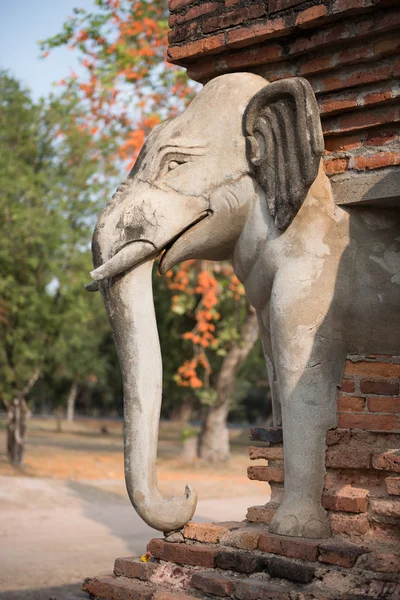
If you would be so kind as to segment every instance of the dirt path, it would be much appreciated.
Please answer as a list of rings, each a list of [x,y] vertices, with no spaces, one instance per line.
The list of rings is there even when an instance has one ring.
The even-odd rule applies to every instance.
[[[52,597],[58,600],[66,600],[68,592],[79,591],[79,584],[85,577],[111,571],[113,560],[119,556],[140,555],[145,552],[147,541],[161,534],[151,529],[138,518],[126,497],[123,482],[103,481],[65,481],[37,478],[1,476],[0,481],[0,535],[1,539],[0,556],[1,571],[0,600],[48,600]],[[230,499],[228,504],[225,499],[207,499],[199,501],[195,521],[243,520],[248,506],[267,502],[267,497],[258,495],[253,497],[243,496]]]
[[[111,571],[114,559],[119,556],[140,555],[145,552],[148,541],[160,535],[142,522],[137,516],[127,498],[123,477],[123,445],[120,425],[115,425],[108,435],[99,435],[99,424],[74,424],[75,430],[56,434],[53,423],[40,423],[30,432],[24,468],[17,470],[9,465],[4,452],[6,434],[0,430],[0,600],[74,600],[80,597],[79,586],[85,577]],[[191,483],[196,489],[200,498],[195,518],[199,521],[241,520],[245,518],[247,506],[268,502],[268,484],[247,480],[246,469],[250,462],[247,455],[246,433],[244,443],[235,445],[232,460],[219,467],[207,466],[200,464],[186,465],[180,458],[179,431],[175,425],[168,424],[161,428],[158,467],[160,489],[166,496],[182,494],[186,483]]]

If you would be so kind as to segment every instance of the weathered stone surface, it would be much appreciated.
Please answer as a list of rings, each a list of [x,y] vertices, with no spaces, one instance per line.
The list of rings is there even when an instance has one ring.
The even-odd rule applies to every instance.
[[[357,562],[357,567],[368,570],[384,573],[391,573],[400,575],[400,554],[380,553],[369,553],[361,556]]]

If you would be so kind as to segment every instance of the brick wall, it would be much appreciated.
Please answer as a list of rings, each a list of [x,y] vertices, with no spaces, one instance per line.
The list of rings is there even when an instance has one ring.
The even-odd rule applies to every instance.
[[[338,428],[328,431],[326,453],[326,475],[322,503],[328,512],[333,534],[338,537],[354,540],[360,539],[381,546],[400,545],[400,398],[399,392],[400,378],[400,357],[369,355],[365,357],[352,357],[347,360],[341,388],[338,392]],[[247,518],[252,523],[269,523],[282,500],[284,475],[282,435],[280,428],[252,430],[252,440],[268,442],[269,447],[249,447],[250,460],[263,459],[268,460],[268,466],[259,465],[248,468],[249,478],[269,482],[272,492],[271,502],[264,506],[249,507]]]
[[[335,183],[358,177],[358,186],[354,186],[356,197],[346,189],[344,203],[360,201],[357,191],[361,184],[370,189],[376,184],[376,178],[370,175],[394,176],[400,164],[400,31],[400,7],[398,1],[370,0],[269,0],[265,1],[233,0],[200,1],[196,0],[170,0],[170,31],[168,54],[170,61],[187,67],[189,76],[203,83],[220,74],[238,71],[253,71],[272,81],[298,75],[306,77],[314,89],[319,104],[326,147],[325,170]],[[394,202],[398,203],[398,183],[396,191]]]

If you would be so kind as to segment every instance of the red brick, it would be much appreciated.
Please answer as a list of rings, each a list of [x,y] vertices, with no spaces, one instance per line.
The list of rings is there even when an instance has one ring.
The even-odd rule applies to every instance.
[[[400,430],[400,417],[396,415],[383,415],[363,413],[358,414],[348,413],[339,413],[339,428],[353,428],[374,431],[396,431]]]
[[[227,46],[237,48],[257,43],[260,43],[270,38],[278,35],[282,36],[287,34],[293,30],[293,27],[287,26],[285,19],[281,18],[276,19],[270,19],[266,20],[262,23],[240,27],[227,32]]]
[[[313,562],[313,561],[317,560],[319,540],[314,540],[302,538],[297,538],[278,535],[267,532],[260,536],[259,543],[259,549],[265,552]]]
[[[344,378],[341,383],[341,386],[340,391],[341,391],[345,393],[354,393],[355,389],[355,383],[353,379],[348,378]],[[338,147],[334,149],[342,149],[342,147]],[[342,140],[345,138],[341,138]]]
[[[368,400],[368,410],[372,412],[387,413],[400,413],[400,398],[398,397],[385,398],[381,397],[369,397]]]
[[[347,485],[335,490],[329,490],[329,492],[325,492],[322,497],[322,504],[325,509],[330,510],[358,513],[363,513],[367,511],[368,505],[368,490],[360,488],[354,488],[349,485]]]
[[[325,463],[327,468],[333,468],[366,469],[370,468],[370,452],[364,449],[356,450],[349,448],[337,448],[331,449],[331,448],[326,451],[326,459]]]
[[[240,573],[253,573],[263,571],[266,569],[268,562],[267,558],[261,555],[248,552],[227,550],[220,550],[216,556],[216,567],[226,570],[231,570]]]
[[[219,2],[202,2],[201,4],[194,6],[188,10],[185,14],[177,16],[176,19],[176,24],[184,23],[191,20],[196,19],[203,15],[213,13],[221,6]]]
[[[356,133],[358,134],[340,137],[336,137],[326,138],[325,143],[325,147],[326,151],[331,152],[353,150],[361,146],[364,135],[363,133]],[[342,386],[341,390],[347,393],[351,393],[355,391],[355,383],[351,379],[347,379],[348,383],[345,390]]]
[[[152,539],[148,545],[148,550],[156,559],[177,563],[209,568],[215,567],[215,556],[218,549],[215,547],[191,545],[183,543],[170,543],[160,539]]]
[[[338,44],[343,40],[352,40],[363,37],[371,33],[377,33],[389,30],[396,30],[400,22],[400,14],[396,8],[392,10],[388,9],[381,13],[375,14],[371,17],[345,23],[341,22],[332,25],[321,30],[317,30],[315,34],[298,38],[289,45],[289,54],[292,55],[316,49],[322,46],[333,43]]]
[[[320,19],[326,15],[326,9],[325,5],[321,4],[319,5],[311,7],[298,13],[295,22],[296,26],[303,27],[308,27],[316,25],[315,21]]]
[[[324,160],[324,168],[327,175],[341,173],[347,170],[349,159],[347,158],[336,158],[338,159]]]
[[[225,0],[225,5],[227,8],[231,8],[242,4],[243,0]]]
[[[269,5],[269,12],[270,14],[301,4],[303,0],[270,0]]]
[[[284,472],[283,468],[270,467],[262,466],[250,466],[247,471],[249,480],[268,481],[277,482],[279,483],[284,481]]]
[[[260,535],[265,532],[265,528],[255,527],[250,525],[250,526],[243,527],[227,533],[221,538],[221,545],[228,546],[244,550],[253,550],[257,549]]]
[[[341,94],[335,94],[323,97],[319,100],[319,104],[321,115],[323,116],[349,110],[358,106],[358,94],[345,95]]]
[[[194,3],[196,1],[194,0],[169,0],[168,4],[170,12],[174,12],[175,11],[186,7]]]
[[[388,494],[393,495],[399,495],[400,497],[400,477],[387,477],[389,478],[385,478],[385,482]]]
[[[150,600],[154,594],[154,588],[144,583],[126,578],[122,577],[116,577],[112,575],[104,575],[99,577],[89,578],[84,581],[82,585],[82,590],[94,597],[101,599],[119,598],[117,600]]]
[[[183,534],[186,539],[190,539],[205,543],[209,543],[213,544],[219,542],[221,537],[229,531],[230,527],[212,523],[198,523],[190,522],[185,525]],[[233,528],[236,525],[232,524]]]
[[[277,555],[273,555],[268,558],[268,572],[271,577],[274,578],[284,579],[300,583],[310,583],[315,575],[316,565],[311,563],[300,561]]]
[[[391,573],[400,574],[400,555],[396,554],[371,553],[365,555],[361,557],[357,563],[357,567],[358,567],[364,570],[371,570],[376,572],[385,573]]]
[[[351,11],[357,9],[359,10],[371,5],[372,4],[371,0],[336,0],[332,6],[332,12],[335,13]]]
[[[283,461],[284,456],[284,452],[283,448],[279,447],[261,447],[249,446],[249,456],[251,460],[264,459],[274,461]]]
[[[382,131],[378,133],[369,133],[367,138],[364,143],[367,146],[381,146],[391,142],[398,141],[399,137],[399,132],[395,131]]]
[[[181,25],[168,33],[168,40],[171,44],[179,42],[190,38],[194,34],[196,33],[197,29],[197,22],[193,22],[183,25]]]
[[[361,392],[366,394],[383,395],[385,396],[396,395],[399,393],[399,384],[386,381],[362,379],[360,385]]]
[[[333,60],[333,56],[331,53],[330,55],[320,56],[317,57],[300,64],[299,70],[299,74],[306,75],[316,73],[327,70],[332,69],[334,65]]]
[[[258,581],[253,579],[239,580],[236,587],[235,596],[238,600],[290,600],[290,590],[284,585],[280,585],[275,583]],[[318,600],[325,600],[321,598]]]
[[[231,11],[224,14],[202,20],[202,32],[207,33],[220,29],[224,29],[232,26],[239,25],[246,21],[260,17],[265,14],[266,9],[264,2],[253,2],[250,6]]]
[[[338,403],[338,410],[342,412],[360,412],[364,411],[365,407],[365,398],[352,396],[339,396]]]
[[[328,92],[336,90],[341,90],[361,85],[380,81],[384,81],[390,78],[392,73],[392,65],[388,64],[384,64],[373,67],[371,65],[354,67],[340,70],[338,75],[334,75],[328,74],[320,76],[319,80],[312,80],[314,91],[319,92]]]
[[[395,472],[400,472],[400,450],[395,449],[379,454],[375,454],[372,461],[374,469],[383,470]]]
[[[390,152],[380,152],[373,155],[369,155],[354,157],[354,168],[358,170],[368,170],[380,168],[388,166],[399,165],[400,163],[400,153]]]
[[[391,54],[392,52],[397,53],[400,49],[400,41],[398,33],[394,34],[396,35],[384,37],[383,39],[379,39],[373,44],[374,49],[374,53],[378,54],[384,54],[388,53]]]
[[[167,53],[167,57],[172,61],[188,60],[192,57],[196,56],[205,55],[212,53],[222,52],[224,43],[224,34],[218,34],[206,38],[191,42],[182,46],[177,46],[169,47]]]
[[[345,513],[335,512],[329,512],[328,515],[333,535],[363,535],[368,531],[369,525],[367,516],[363,514],[357,515],[350,515]]]
[[[139,559],[134,557],[127,557],[125,558],[116,558],[114,565],[114,574],[117,576],[123,576],[129,578],[139,579],[143,581],[147,581],[155,571],[159,565],[158,563],[148,562],[143,562]]]
[[[370,530],[371,538],[376,540],[380,542],[383,541],[389,541],[392,545],[394,541],[400,543],[400,529],[397,518],[391,518],[389,523],[382,521],[383,517],[378,517],[376,522],[371,521]]]
[[[380,516],[387,517],[400,517],[400,499],[371,499],[370,505],[372,513]]]
[[[354,375],[364,377],[400,378],[400,364],[398,363],[387,362],[367,361],[362,360],[357,362],[348,361],[346,362],[345,373],[347,375]]]
[[[365,549],[345,541],[337,540],[324,542],[319,546],[319,551],[318,560],[321,562],[335,565],[340,567],[349,568],[353,567],[358,557],[365,552]]]
[[[192,577],[192,583],[193,587],[208,594],[221,597],[231,596],[233,594],[235,587],[235,580],[231,578],[222,575],[216,572],[204,573],[195,573]]]
[[[213,58],[205,58],[193,63],[188,66],[187,73],[190,79],[201,82],[209,78],[215,73],[216,69],[216,58],[212,57]]]
[[[217,62],[217,71],[221,73],[224,72],[254,65],[265,64],[268,62],[276,60],[282,54],[283,50],[281,46],[276,44],[233,54],[220,58]]]
[[[262,523],[269,524],[271,521],[279,506],[279,503],[270,502],[263,506],[254,506],[248,508],[246,517],[247,521],[255,523]]]

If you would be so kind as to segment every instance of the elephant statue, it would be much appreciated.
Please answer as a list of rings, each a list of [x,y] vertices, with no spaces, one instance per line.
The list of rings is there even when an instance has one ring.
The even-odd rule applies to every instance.
[[[292,536],[321,538],[330,537],[330,526],[320,500],[324,484],[326,431],[337,426],[337,396],[347,355],[372,353],[395,354],[400,351],[400,212],[394,208],[336,206],[321,161],[324,146],[317,103],[309,82],[299,77],[271,83],[252,73],[233,73],[211,79],[183,113],[152,130],[134,166],[99,217],[93,236],[94,281],[88,288],[100,290],[113,331],[123,377],[124,399],[125,468],[127,489],[134,508],[151,527],[167,533],[177,531],[193,516],[197,500],[196,493],[187,485],[184,496],[165,500],[157,487],[156,456],[162,385],[162,364],[152,296],[151,272],[154,260],[160,256],[159,272],[163,275],[176,264],[187,259],[232,260],[235,273],[244,286],[249,301],[256,310],[273,398],[274,424],[283,426],[285,483],[283,500],[270,525],[271,532]]]

